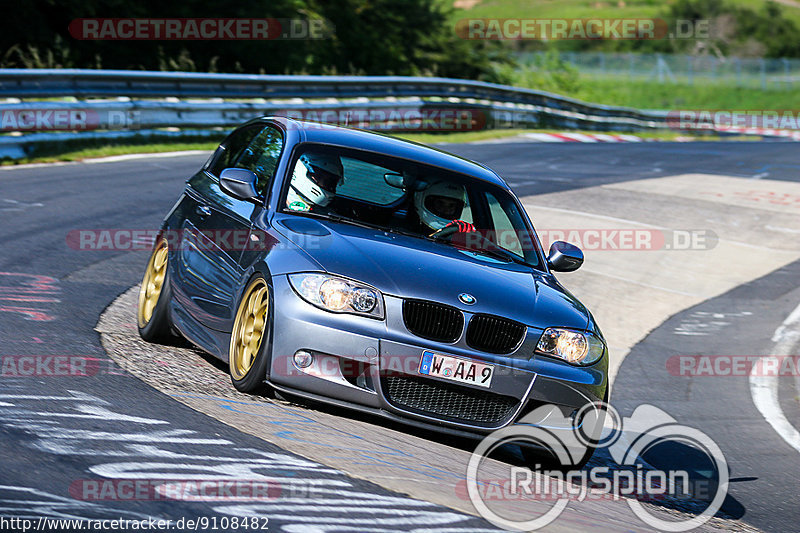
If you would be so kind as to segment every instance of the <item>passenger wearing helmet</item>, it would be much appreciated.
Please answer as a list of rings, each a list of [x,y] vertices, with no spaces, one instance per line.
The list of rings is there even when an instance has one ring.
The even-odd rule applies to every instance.
[[[473,225],[460,219],[466,203],[466,192],[463,186],[452,182],[439,181],[433,183],[425,189],[416,193],[414,202],[417,213],[426,233],[432,235],[454,226],[452,233],[463,233],[477,231]]]
[[[287,197],[287,208],[293,211],[317,211],[328,206],[335,197],[337,188],[343,179],[343,167],[339,156],[310,152],[301,155],[295,166]]]

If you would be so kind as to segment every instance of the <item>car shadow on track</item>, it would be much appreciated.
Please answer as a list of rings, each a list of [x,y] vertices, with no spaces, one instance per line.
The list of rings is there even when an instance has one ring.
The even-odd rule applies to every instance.
[[[685,471],[689,480],[682,493],[675,496],[643,493],[621,493],[625,498],[634,498],[645,504],[696,516],[704,512],[714,498],[718,485],[713,464],[709,462],[707,456],[696,448],[675,441],[666,441],[651,448],[635,462],[642,465],[641,471],[656,470],[666,472]],[[297,408],[310,409],[338,417],[352,419],[393,430],[398,430],[421,439],[429,440],[471,454],[481,439],[454,436],[394,422],[373,414],[360,412],[289,394],[278,393],[278,398]],[[582,470],[589,480],[592,469],[599,469],[606,472],[608,477],[621,470],[638,471],[635,467],[623,468],[612,457],[607,448],[599,448]],[[530,466],[517,445],[507,445],[498,449],[491,458],[513,466],[524,467]],[[745,508],[733,497],[727,495],[714,517],[736,521],[745,515]],[[209,356],[209,361],[218,368],[227,369],[226,365],[221,364]],[[753,481],[752,479],[741,478],[729,480],[733,482]],[[597,484],[586,483],[588,490]],[[635,440],[630,434],[629,441]]]

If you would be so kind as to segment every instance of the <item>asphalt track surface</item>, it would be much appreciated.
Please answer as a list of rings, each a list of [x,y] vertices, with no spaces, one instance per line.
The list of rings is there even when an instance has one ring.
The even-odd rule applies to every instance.
[[[427,507],[368,482],[316,465],[192,410],[151,389],[122,370],[91,377],[49,377],[46,368],[35,377],[0,377],[0,516],[117,518],[155,516],[173,518],[226,516],[216,505],[200,502],[154,500],[115,502],[88,502],[70,498],[70,487],[114,469],[117,473],[145,461],[153,471],[188,478],[182,464],[206,460],[229,465],[273,454],[260,473],[276,477],[301,470],[324,485],[361,499],[370,495],[386,506],[387,529],[411,530],[402,516],[422,516],[419,527],[444,524],[464,531],[490,529],[488,523],[434,506]],[[195,155],[88,164],[53,165],[0,171],[0,356],[81,356],[107,360],[94,327],[101,312],[115,297],[140,281],[146,253],[118,251],[80,251],[67,246],[66,233],[75,229],[156,228],[204,157]],[[788,446],[755,411],[745,378],[649,378],[663,373],[666,358],[676,354],[769,354],[771,335],[800,302],[800,265],[795,263],[670,318],[633,349],[621,366],[611,400],[624,414],[643,401],[662,407],[681,423],[700,428],[717,441],[730,461],[732,484],[725,512],[765,531],[798,531],[800,510],[794,501],[799,484],[800,454]],[[718,174],[757,179],[800,181],[800,157],[795,143],[711,143],[580,144],[490,143],[443,147],[490,166],[506,177],[520,196],[586,188],[609,183],[691,173]],[[698,313],[716,313],[743,310],[713,335],[687,337],[674,334],[683,322],[695,320]],[[269,521],[269,531],[299,531],[321,512],[310,502]],[[788,419],[798,426],[797,380],[781,380],[780,402]],[[351,514],[340,514],[345,524],[365,517]]]

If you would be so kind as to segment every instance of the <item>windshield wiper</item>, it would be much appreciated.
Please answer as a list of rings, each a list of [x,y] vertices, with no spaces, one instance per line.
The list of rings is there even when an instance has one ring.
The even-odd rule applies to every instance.
[[[403,230],[394,228],[384,227],[380,227],[381,231],[407,236],[420,239],[427,240],[434,240],[425,235],[410,231]]]
[[[351,225],[367,229],[383,230],[382,228],[366,223],[339,215],[331,214],[313,213],[309,212],[304,215],[340,223]]]
[[[502,248],[489,241],[496,249],[462,247],[454,244],[448,239],[400,230],[394,229],[383,229],[385,231],[418,238],[442,244],[459,249],[495,257],[526,266],[533,267],[532,265],[512,252]]]
[[[495,249],[477,248],[466,248],[467,250],[475,253],[488,255],[493,257],[502,259],[529,267],[534,267],[532,265],[512,252],[499,247]]]
[[[478,233],[484,243],[486,243],[491,246],[491,248],[483,247],[466,247],[465,249],[479,254],[483,254],[530,267],[534,266],[512,252],[500,246],[484,236],[482,234]]]

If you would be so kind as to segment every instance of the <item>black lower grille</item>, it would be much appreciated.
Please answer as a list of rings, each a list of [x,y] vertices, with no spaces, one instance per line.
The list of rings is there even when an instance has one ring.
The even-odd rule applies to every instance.
[[[419,337],[440,342],[454,342],[459,338],[464,326],[464,316],[458,309],[445,305],[419,300],[405,300],[403,304],[403,315],[406,328]]]
[[[406,375],[390,375],[382,378],[383,392],[389,402],[402,409],[417,413],[451,421],[479,425],[492,426],[497,425],[512,415],[519,401],[512,397],[433,380]]]
[[[504,354],[510,353],[522,342],[527,330],[525,325],[514,321],[491,315],[475,314],[470,321],[467,331],[466,340],[468,345],[474,349],[489,353]]]

